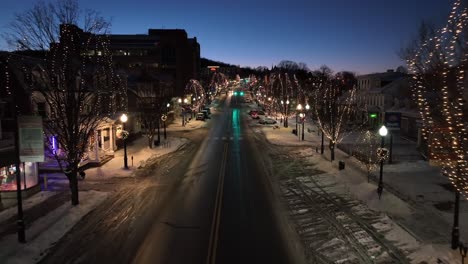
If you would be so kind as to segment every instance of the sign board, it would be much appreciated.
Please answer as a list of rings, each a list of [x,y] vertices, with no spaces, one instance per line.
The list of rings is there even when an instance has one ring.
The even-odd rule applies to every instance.
[[[386,126],[388,130],[400,130],[401,126],[401,113],[397,112],[385,112],[385,126]]]
[[[19,150],[19,157],[21,162],[44,162],[44,140],[42,118],[41,116],[19,116],[18,119]]]

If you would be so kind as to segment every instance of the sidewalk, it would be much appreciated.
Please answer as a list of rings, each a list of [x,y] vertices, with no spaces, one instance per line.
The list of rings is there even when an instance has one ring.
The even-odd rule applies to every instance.
[[[51,246],[55,243],[86,215],[104,201],[108,196],[110,192],[96,191],[80,191],[80,205],[71,207],[68,180],[63,173],[42,173],[40,177],[42,191],[28,198],[23,200],[23,209],[26,228],[26,244],[17,243],[16,226],[17,208],[12,200],[9,207],[0,211],[0,263],[34,263],[40,260]],[[167,129],[167,137],[165,141],[161,129],[161,144],[150,150],[147,145],[148,141],[146,137],[142,137],[134,141],[127,146],[127,153],[129,169],[124,169],[123,149],[117,150],[113,159],[99,167],[86,170],[85,181],[97,181],[121,177],[133,177],[138,169],[144,168],[148,160],[176,151],[187,144],[188,140],[184,138],[172,137],[171,131],[190,131],[204,126],[205,122],[192,120],[186,126],[182,127],[182,119],[176,119]],[[44,178],[47,178],[47,186],[44,185]]]
[[[305,141],[300,141],[297,135],[292,134],[292,129],[296,128],[295,119],[288,119],[289,128],[285,128],[278,122],[279,130],[264,126],[259,128],[270,142],[277,145],[292,146],[311,146],[304,155],[309,156],[333,174],[334,179],[342,185],[357,199],[363,202],[372,210],[384,213],[405,230],[407,234],[395,231],[394,237],[388,238],[411,249],[413,262],[427,261],[434,264],[439,258],[449,263],[461,263],[459,253],[450,249],[451,234],[453,219],[453,206],[454,194],[450,186],[448,179],[442,176],[439,168],[429,166],[427,162],[418,158],[417,152],[411,149],[412,142],[404,142],[404,140],[394,139],[397,144],[393,164],[385,164],[383,168],[384,190],[381,201],[376,194],[378,171],[374,173],[371,182],[367,183],[367,174],[355,158],[339,149],[335,149],[335,162],[323,163],[323,160],[330,161],[330,152],[328,146],[328,141],[325,137],[324,155],[320,155],[321,137],[317,135],[315,125],[306,123],[305,132]],[[468,237],[468,205],[467,201],[461,201],[460,212],[460,223],[461,239],[466,241]],[[345,162],[345,170],[338,171],[338,164],[340,160]],[[352,138],[344,141],[349,144],[356,139]],[[417,240],[412,242],[408,238],[408,234]],[[412,157],[406,162],[404,157]],[[312,132],[307,132],[308,127]]]

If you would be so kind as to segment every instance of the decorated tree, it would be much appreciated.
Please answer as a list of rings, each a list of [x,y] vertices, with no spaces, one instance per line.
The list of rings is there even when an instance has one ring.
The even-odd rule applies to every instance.
[[[30,9],[22,13],[16,14],[7,32],[3,35],[14,48],[24,50],[42,50],[45,54],[45,58],[33,72],[25,72],[34,91],[33,100],[37,102],[44,102],[48,111],[48,115],[44,120],[44,129],[47,136],[59,143],[59,151],[52,149],[52,144],[48,144],[49,150],[70,182],[71,196],[71,201],[73,205],[79,204],[77,175],[79,164],[87,155],[89,141],[103,117],[114,113],[118,108],[126,108],[126,90],[124,78],[113,71],[111,54],[108,48],[108,39],[103,35],[93,35],[107,32],[109,25],[96,11],[80,9],[76,0],[59,0],[55,2],[39,2]],[[86,30],[82,30],[74,25],[81,23]]]
[[[365,131],[360,134],[355,144],[355,149],[354,147],[353,155],[358,161],[361,167],[365,169],[367,173],[368,180],[369,182],[371,173],[377,169],[379,160],[377,153],[379,146],[379,139],[376,133],[371,131]]]
[[[49,2],[39,1],[31,8],[23,12],[14,14],[13,19],[7,26],[7,30],[2,35],[9,45],[16,50],[48,50],[50,44],[59,42],[61,31],[60,25],[65,24],[71,24],[78,25],[86,32],[91,32],[96,33],[101,32],[106,33],[111,24],[96,11],[91,9],[84,10],[80,8],[77,0],[57,0],[54,2]]]
[[[452,248],[456,249],[460,245],[458,225],[458,215],[460,195],[468,199],[468,121],[467,117],[468,111],[467,105],[466,74],[468,67],[468,29],[468,10],[465,1],[455,0],[447,21],[444,27],[436,30],[426,26],[422,27],[418,39],[405,50],[405,57],[410,71],[413,75],[412,90],[418,106],[423,123],[422,134],[428,145],[430,162],[437,162],[442,168],[443,174],[447,176],[455,190],[455,214],[452,235]]]
[[[87,153],[89,140],[104,117],[113,114],[117,110],[125,110],[126,101],[119,98],[126,97],[125,81],[115,74],[112,68],[112,60],[110,52],[107,48],[109,42],[103,37],[98,37],[84,32],[74,25],[61,25],[62,32],[59,43],[54,43],[48,53],[46,61],[39,72],[32,77],[32,85],[37,92],[33,99],[38,102],[45,102],[50,112],[44,122],[46,135],[54,137],[59,143],[60,151],[55,151],[49,146],[59,166],[70,181],[70,185],[73,205],[77,205],[79,201],[77,176],[79,164]],[[100,56],[92,55],[91,51],[100,50]]]
[[[191,79],[187,84],[185,88],[185,97],[191,98],[190,99],[189,103],[191,111],[198,111],[202,108],[206,101],[206,97],[204,93],[204,90],[202,86],[197,80],[193,79]]]
[[[335,78],[332,79],[324,78],[320,80],[319,88],[315,90],[314,99],[316,104],[314,112],[317,119],[317,123],[324,136],[329,139],[330,143],[329,146],[331,153],[331,161],[335,160],[335,153],[334,151],[337,144],[342,141],[344,137],[348,134],[346,130],[347,129],[348,121],[353,120],[353,114],[356,114],[353,110],[353,105],[355,101],[355,90],[354,88],[348,91],[344,92],[340,80]]]
[[[428,31],[420,36],[419,44],[412,47],[406,55],[410,72],[414,74],[412,87],[414,96],[417,102],[423,122],[422,134],[428,142],[431,159],[440,162],[445,175],[447,175],[457,191],[468,196],[468,132],[466,128],[468,125],[465,87],[466,83],[465,78],[468,65],[467,34],[468,12],[466,8],[462,6],[462,1],[455,1],[454,5],[446,25],[442,28],[433,32]]]

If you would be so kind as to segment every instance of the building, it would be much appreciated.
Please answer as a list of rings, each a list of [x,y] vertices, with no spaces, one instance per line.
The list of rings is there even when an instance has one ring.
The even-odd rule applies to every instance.
[[[417,108],[412,99],[411,86],[411,76],[404,73],[388,70],[387,72],[364,75],[357,77],[357,100],[366,105],[371,127],[376,128],[384,122],[385,113],[401,113],[401,127],[399,132],[401,136],[420,142],[421,136],[421,119]]]
[[[23,69],[33,70],[35,63],[35,59],[4,52],[0,52],[0,194],[1,198],[15,198],[17,189],[16,176],[16,163],[20,163],[21,187],[25,196],[28,196],[40,190],[38,168],[39,167],[37,162],[19,162],[15,149],[15,130],[16,126],[15,119],[15,115],[31,115],[38,114],[34,107],[31,98],[31,91],[25,80],[27,77]]]
[[[188,38],[186,31],[182,29],[149,29],[147,34],[125,35],[112,34],[107,36],[109,39],[110,47],[113,57],[114,64],[117,68],[130,69],[145,69],[150,72],[158,81],[157,85],[162,83],[173,86],[173,97],[183,95],[185,86],[190,79],[199,79],[200,67],[200,46],[196,38]]]

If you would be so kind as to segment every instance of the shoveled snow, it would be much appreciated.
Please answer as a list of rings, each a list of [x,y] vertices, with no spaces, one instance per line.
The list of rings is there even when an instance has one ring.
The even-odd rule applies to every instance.
[[[289,119],[289,128],[285,128],[278,122],[279,129],[272,126],[259,125],[254,121],[250,122],[253,130],[264,133],[267,140],[274,144],[284,146],[311,146],[296,152],[303,157],[308,157],[314,163],[318,164],[319,169],[328,173],[318,178],[322,185],[329,186],[326,190],[351,196],[365,204],[365,208],[353,208],[353,210],[373,210],[382,214],[382,218],[372,226],[381,232],[387,240],[391,241],[409,255],[412,263],[438,263],[439,258],[444,263],[461,263],[461,258],[458,250],[451,250],[448,238],[445,243],[435,243],[423,240],[413,233],[411,228],[418,225],[418,221],[428,221],[426,226],[444,232],[449,238],[452,226],[453,212],[442,212],[435,209],[433,205],[438,202],[453,202],[453,193],[440,186],[449,182],[442,176],[439,168],[430,166],[426,161],[419,160],[401,161],[395,164],[384,164],[385,184],[390,186],[398,192],[398,196],[384,189],[384,193],[380,201],[377,195],[375,182],[368,183],[365,172],[359,169],[356,159],[338,149],[336,151],[337,156],[335,162],[324,162],[324,158],[329,161],[330,153],[328,147],[328,141],[325,137],[325,152],[323,156],[316,152],[320,150],[321,139],[317,134],[315,125],[307,123],[305,129],[305,141],[300,141],[297,135],[292,134],[292,129],[296,128],[295,119]],[[460,223],[461,239],[468,239],[468,205],[467,201],[462,201],[460,209]],[[414,220],[415,209],[412,204],[416,202],[432,214],[419,216],[418,220]],[[432,215],[438,215],[440,219],[445,219],[445,225],[431,226]],[[337,160],[346,160],[346,170],[337,171]],[[428,237],[434,234],[433,230],[427,229]],[[416,146],[410,143],[402,149]],[[411,223],[406,228],[402,223]],[[426,212],[419,209],[416,213]],[[440,220],[435,223],[442,223]]]
[[[23,210],[26,210],[36,205],[41,203],[57,193],[57,192],[46,191],[42,191],[42,192],[37,193],[32,196],[27,198],[23,200]],[[7,209],[0,211],[0,223],[17,215],[17,208],[18,207],[14,206]]]
[[[107,198],[108,193],[95,191],[88,191],[84,192],[80,192],[81,201],[78,206],[73,206],[69,203],[64,204],[51,212],[45,216],[40,218],[31,224],[31,225],[26,231],[26,237],[27,243],[23,244],[18,243],[16,234],[9,235],[4,237],[0,240],[0,258],[4,264],[14,264],[33,263],[37,262],[44,256],[48,249],[64,235],[83,217],[96,207]]]

